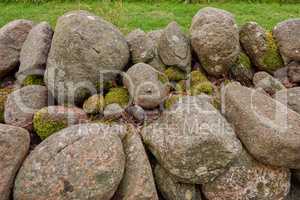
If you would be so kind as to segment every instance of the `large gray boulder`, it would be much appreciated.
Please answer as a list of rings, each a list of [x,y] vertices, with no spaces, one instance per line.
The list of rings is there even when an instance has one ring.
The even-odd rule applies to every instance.
[[[300,115],[285,106],[272,98],[252,89],[233,83],[227,85],[227,87],[222,91],[224,96],[224,113],[226,117],[232,124],[235,128],[235,132],[248,151],[254,158],[263,163],[275,166],[279,166],[296,169],[300,169],[300,165],[299,161],[300,157]]]
[[[29,133],[25,129],[8,125],[0,124],[0,161],[1,159],[0,166],[0,200],[9,200],[12,190],[14,182],[15,177],[21,165],[27,154],[29,149],[30,139]]]
[[[103,82],[111,80],[124,68],[128,61],[129,57],[129,49],[126,40],[120,31],[110,23],[97,16],[85,11],[73,11],[67,13],[58,19],[47,63],[47,69],[45,75],[45,82],[49,90],[57,99],[59,103],[79,104],[91,93],[97,93],[96,86],[101,89]]]
[[[20,65],[18,73],[16,75],[21,84],[25,78],[29,75],[39,75],[43,77],[46,66],[47,59],[51,44],[53,33],[51,26],[46,22],[41,22],[32,28],[28,35],[27,39],[25,41],[20,54]]]
[[[69,199],[78,199],[85,200],[89,199],[108,200],[113,196],[118,187],[123,175],[125,164],[125,157],[122,144],[121,139],[126,133],[126,127],[119,125],[115,125],[111,126],[102,124],[83,124],[81,125],[75,125],[62,130],[46,139],[32,151],[25,161],[18,174],[15,182],[14,195],[14,200],[28,200],[37,199],[41,200],[52,199],[60,200]]]
[[[174,21],[173,21],[165,28],[159,40],[158,45],[158,49],[159,55],[165,65],[178,67],[184,71],[189,72],[191,69],[191,53],[190,42],[189,40],[184,34],[181,30],[178,24]]]
[[[125,137],[123,141],[125,156],[126,154],[126,159],[125,172],[123,178],[115,195],[113,199],[118,200],[158,200],[158,197],[153,176],[151,167],[139,133],[133,128],[135,127],[130,127],[130,130]]]
[[[282,168],[278,168],[269,166],[259,163],[252,158],[244,149],[232,166],[230,166],[229,170],[224,173],[215,179],[215,180],[204,185],[202,188],[204,195],[210,200],[226,200],[249,199],[277,200],[281,199],[285,199],[289,191],[290,185],[290,173],[288,169]]]
[[[274,27],[273,32],[275,38],[278,44],[281,55],[285,63],[286,64],[287,64],[291,61],[300,61],[300,38],[299,40],[300,32],[300,18],[296,18],[298,19],[290,19],[279,23]]]
[[[32,28],[33,26],[33,22],[28,20],[20,19],[21,20],[16,20],[9,23],[4,26],[0,29],[0,78],[4,77],[6,75],[17,67],[18,67],[20,54],[21,49],[26,39],[29,32]]]
[[[274,96],[275,99],[280,102],[287,106],[293,110],[300,114],[300,87],[294,87],[289,89],[278,91]]]
[[[187,96],[181,98],[173,105],[169,111],[163,113],[161,117],[155,122],[143,128],[142,133],[143,140],[145,144],[156,158],[159,164],[171,174],[179,179],[182,183],[202,184],[211,181],[226,170],[226,169],[241,151],[241,144],[236,137],[234,132],[230,125],[222,116],[208,101],[207,96]]]
[[[156,165],[154,170],[156,183],[159,190],[165,200],[202,200],[201,196],[200,187],[199,185],[191,184],[180,183],[174,176],[170,174],[163,168],[159,165]]]
[[[191,36],[191,42],[193,50],[196,52],[197,56],[203,67],[210,75],[216,76],[220,76],[227,73],[230,67],[235,64],[238,58],[240,52],[238,28],[233,16],[233,15],[223,10],[208,7],[200,10],[198,12],[193,18],[192,23],[190,28]]]
[[[16,90],[9,95],[6,101],[4,115],[5,123],[15,126],[24,128],[30,131],[33,129],[33,117],[35,113],[42,108],[48,105],[48,92],[47,87],[35,85],[27,86],[20,89]]]

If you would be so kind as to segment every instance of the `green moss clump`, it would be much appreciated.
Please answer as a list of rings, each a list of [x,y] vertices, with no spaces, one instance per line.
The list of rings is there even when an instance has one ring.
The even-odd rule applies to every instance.
[[[186,91],[186,80],[183,80],[179,81],[176,85],[176,86],[175,90],[180,93],[182,93]]]
[[[189,77],[190,85],[193,86],[203,82],[208,82],[208,80],[206,76],[203,72],[196,70],[194,72],[193,70],[190,74],[190,79]]]
[[[39,75],[29,75],[24,79],[23,84],[24,86],[33,85],[44,85],[44,83],[43,76]]]
[[[170,109],[172,106],[173,105],[180,99],[181,96],[182,98],[182,95],[173,95],[171,96],[167,99],[165,100],[164,105],[164,106],[166,109]]]
[[[0,123],[3,123],[4,121],[4,111],[6,100],[8,96],[13,90],[14,89],[9,88],[3,88],[1,89],[0,90]]]
[[[85,101],[83,105],[83,109],[86,113],[93,114],[101,113],[104,109],[105,105],[105,100],[103,96],[101,95],[93,95]]]
[[[273,72],[282,67],[283,67],[283,62],[281,56],[280,56],[278,48],[274,40],[273,36],[271,32],[267,32],[266,34],[266,38],[268,47],[266,52],[265,53],[262,58],[262,63],[265,68],[264,70],[268,71],[269,72]]]
[[[50,119],[46,117],[45,112],[47,112],[47,109],[42,109],[35,114],[33,120],[34,129],[39,137],[43,140],[45,139],[54,133],[59,131],[67,127],[67,123],[63,121],[59,120],[57,121]]]
[[[164,71],[166,72],[164,72],[166,76],[167,76],[170,81],[178,81],[186,79],[186,73],[180,69],[176,67],[169,67],[169,68]]]
[[[163,84],[165,84],[169,82],[168,77],[164,74],[159,72],[158,75],[158,80]]]
[[[194,96],[204,93],[210,95],[213,93],[213,88],[212,83],[211,83],[208,81],[200,83],[199,83],[195,85],[194,84],[191,88],[190,94],[193,96]]]
[[[239,64],[243,64],[241,65],[248,69],[251,69],[251,62],[248,56],[243,52],[241,52],[239,56]]]
[[[105,96],[105,101],[106,105],[107,105],[111,104],[116,103],[123,107],[124,107],[128,104],[129,100],[129,94],[127,90],[127,89],[120,87],[116,88],[111,88],[107,94]]]

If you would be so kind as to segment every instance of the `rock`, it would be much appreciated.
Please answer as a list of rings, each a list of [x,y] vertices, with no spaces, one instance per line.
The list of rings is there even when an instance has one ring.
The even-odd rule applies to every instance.
[[[88,122],[88,118],[86,114],[82,109],[74,107],[54,106],[51,106],[43,108],[34,114],[33,123],[34,129],[38,136],[43,140],[50,136],[51,135],[71,125]]]
[[[158,200],[158,198],[154,180],[151,167],[141,139],[139,133],[137,132],[131,127],[123,141],[125,156],[126,154],[126,159],[125,172],[123,178],[115,195],[113,199],[118,200]]]
[[[300,18],[296,19],[291,19],[281,22],[274,27],[273,32],[275,38],[278,44],[281,55],[286,64],[287,64],[291,61],[300,61],[300,43],[299,39],[300,31]]]
[[[300,114],[300,87],[296,87],[292,88],[285,90],[278,91],[274,96],[275,99],[283,104],[288,106],[291,109],[295,111]]]
[[[113,88],[109,89],[108,93],[105,96],[105,103],[106,105],[115,103],[121,105],[119,106],[125,107],[129,105],[130,101],[130,97],[127,89],[122,87],[116,87],[118,88]]]
[[[20,83],[23,83],[24,79],[29,75],[38,75],[43,77],[50,48],[53,34],[53,31],[50,25],[46,22],[41,22],[32,28],[27,37],[23,45],[20,55],[20,65],[18,73],[16,75]]]
[[[267,92],[268,94],[273,95],[278,91],[285,89],[285,88],[280,81],[276,79],[266,72],[262,71],[254,74],[253,81],[253,85],[254,83],[255,88],[261,88]]]
[[[193,184],[189,184],[179,183],[177,179],[170,174],[164,169],[159,165],[156,165],[155,170],[155,178],[157,185],[158,188],[165,200],[199,200],[203,199],[201,197],[200,186],[195,185]]]
[[[83,105],[83,109],[86,113],[91,114],[93,114],[102,113],[104,109],[105,105],[105,100],[103,96],[101,95],[93,95],[86,100]]]
[[[235,132],[250,154],[256,159],[264,164],[289,168],[296,169],[300,169],[300,165],[299,161],[300,157],[299,153],[300,149],[300,115],[289,109],[284,105],[268,96],[249,88],[241,86],[237,84],[228,84],[224,90],[222,91],[224,96],[224,114],[229,121],[235,128]]]
[[[288,169],[282,168],[278,168],[265,165],[259,163],[252,158],[246,151],[242,151],[240,155],[230,168],[225,173],[218,177],[213,181],[205,184],[202,188],[203,192],[207,199],[212,200],[226,200],[249,199],[265,199],[263,200],[285,199],[289,191],[290,185],[290,173]]]
[[[118,29],[110,23],[97,16],[86,11],[71,11],[59,18],[57,22],[47,63],[47,69],[45,73],[45,81],[49,90],[57,99],[60,104],[66,103],[71,104],[81,104],[89,95],[97,92],[96,87],[101,88],[105,81],[111,81],[126,65],[129,58],[129,51],[128,46],[124,37]]]
[[[165,66],[161,59],[159,55],[158,48],[158,46],[159,40],[163,32],[163,30],[154,30],[156,31],[151,31],[147,33],[148,38],[149,37],[153,40],[155,49],[154,50],[155,55],[153,59],[148,63],[150,65],[157,70],[161,72],[163,72],[165,70]]]
[[[89,199],[106,200],[111,199],[121,181],[123,175],[125,164],[125,156],[123,150],[121,139],[121,135],[126,134],[126,127],[119,125],[112,126],[101,124],[82,124],[69,127],[48,138],[34,149],[25,161],[18,174],[15,182],[14,195],[14,199],[18,200],[47,199],[55,199],[59,200],[68,199],[78,199],[85,200]]]
[[[192,24],[190,29],[191,35],[191,42],[193,50],[195,51],[201,64],[208,74],[215,76],[220,76],[228,73],[229,67],[235,64],[239,55],[240,51],[239,40],[238,28],[233,16],[229,13],[223,10],[208,7],[199,10],[197,14],[193,17]]]
[[[167,77],[169,80],[170,81],[180,81],[186,79],[186,77],[187,77],[185,72],[177,67],[171,67],[167,68],[164,72],[164,73]]]
[[[206,182],[211,181],[226,170],[230,163],[234,160],[241,150],[241,144],[235,136],[233,129],[222,116],[208,101],[207,96],[202,95],[198,96],[188,96],[180,98],[170,109],[168,112],[163,112],[161,117],[155,122],[143,128],[142,133],[143,140],[145,144],[156,158],[159,164],[171,174],[178,178],[182,183],[202,184]]]
[[[135,104],[147,109],[151,109],[156,107],[163,102],[166,97],[168,96],[169,90],[168,80],[166,76],[149,65],[142,63],[138,63],[128,69],[128,70],[123,78],[123,82],[125,86],[128,90],[131,97],[132,97]]]
[[[5,105],[8,95],[14,90],[11,88],[3,88],[1,89],[0,90],[0,123],[4,123],[4,113]]]
[[[121,118],[124,111],[124,110],[119,104],[115,103],[111,104],[110,104],[105,107],[104,112],[104,117],[107,119],[116,119]]]
[[[266,31],[259,25],[255,22],[249,22],[242,26],[240,30],[240,41],[243,48],[247,54],[250,58],[253,64],[259,69],[264,71],[273,72],[282,67],[283,67],[283,63],[279,53],[278,48],[274,40],[272,33]]]
[[[4,77],[5,76],[12,71],[17,67],[18,67],[20,54],[21,49],[26,39],[29,32],[32,28],[33,26],[33,22],[28,20],[20,19],[21,20],[16,20],[9,23],[4,26],[0,29],[0,78]]]
[[[5,123],[15,126],[24,128],[31,131],[33,127],[33,117],[35,112],[48,105],[48,91],[46,87],[42,86],[35,85],[33,86],[27,86],[20,89],[16,90],[9,95],[6,102],[5,107],[5,114],[4,112]]]
[[[274,78],[278,79],[279,81],[285,85],[287,83],[289,83],[288,72],[288,67],[282,67],[284,68],[280,68],[273,73]]]
[[[299,83],[300,81],[300,62],[292,62],[287,65],[288,69],[288,76],[291,82],[295,83]]]
[[[135,105],[128,107],[126,110],[129,114],[133,116],[135,120],[138,120],[136,121],[140,123],[144,122],[145,118],[145,112],[143,108],[137,105]]]
[[[1,158],[0,167],[0,200],[9,200],[12,190],[14,182],[15,177],[20,167],[28,152],[29,148],[30,140],[29,133],[25,129],[8,125],[0,124],[0,160]]]
[[[179,25],[174,21],[173,21],[165,28],[159,40],[158,45],[158,52],[160,57],[165,65],[170,66],[174,66],[179,68],[184,71],[189,72],[190,72],[191,68],[191,53],[190,42],[189,40],[180,29]]]

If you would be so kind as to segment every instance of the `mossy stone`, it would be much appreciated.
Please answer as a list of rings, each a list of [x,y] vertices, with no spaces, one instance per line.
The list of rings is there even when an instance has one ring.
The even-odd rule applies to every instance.
[[[208,81],[204,82],[203,82],[193,85],[191,88],[190,94],[193,96],[196,96],[203,93],[210,95],[213,93],[213,88],[212,83],[211,83]]]
[[[8,96],[13,90],[12,88],[3,88],[1,89],[0,90],[0,123],[4,123],[4,113],[5,103]]]
[[[208,80],[205,74],[204,73],[204,72],[197,70],[193,71],[190,74],[190,79],[189,77],[190,84],[193,88],[193,86],[203,82],[207,82]]]
[[[93,95],[86,100],[83,105],[83,109],[86,113],[93,114],[101,113],[104,109],[105,105],[105,100],[103,96],[101,95]]]
[[[28,75],[24,80],[22,84],[23,86],[34,85],[44,85],[44,81],[43,79],[44,77],[40,75]]]
[[[171,82],[172,81],[179,81],[185,79],[186,79],[186,73],[177,67],[170,67],[166,69],[164,73],[165,73],[165,74]]]
[[[129,100],[130,97],[127,89],[122,87],[118,87],[116,88],[111,88],[107,94],[105,96],[105,104],[107,105],[111,104],[116,103],[123,107],[124,107],[128,104]]]

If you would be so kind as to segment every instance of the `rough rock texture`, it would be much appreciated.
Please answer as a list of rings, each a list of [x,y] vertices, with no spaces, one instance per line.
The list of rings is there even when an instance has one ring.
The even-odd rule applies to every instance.
[[[10,198],[11,191],[13,187],[15,176],[27,154],[29,149],[30,139],[29,133],[25,129],[8,125],[0,124],[0,161],[1,159],[0,166],[0,200],[9,200]]]
[[[131,115],[132,115],[137,122],[144,122],[146,116],[145,111],[143,108],[137,105],[134,105],[129,107],[125,110]]]
[[[241,86],[237,84],[231,83],[223,90],[224,94],[224,113],[226,117],[232,124],[235,128],[235,132],[250,154],[259,161],[263,163],[275,166],[280,166],[288,168],[300,169],[300,165],[299,161],[300,157],[299,150],[300,152],[300,115],[268,96],[246,87]]]
[[[259,25],[255,22],[249,22],[242,26],[240,30],[240,41],[243,48],[250,58],[252,62],[258,69],[270,72],[273,72],[282,67],[283,67],[283,63],[277,47],[273,37],[272,33],[266,31]]]
[[[33,126],[33,117],[35,112],[48,105],[48,92],[47,88],[43,86],[34,85],[32,86],[27,86],[20,89],[16,90],[9,95],[6,102],[5,107],[4,119],[6,124],[14,125],[15,126],[24,128],[28,130],[32,130]]]
[[[163,30],[161,29],[157,30],[156,30],[148,32],[147,35],[149,37],[153,40],[155,47],[154,51],[155,55],[153,59],[153,60],[148,63],[150,65],[156,69],[161,72],[163,72],[165,68],[165,66],[160,57],[158,51],[158,46],[159,40],[163,32]]]
[[[222,116],[207,100],[207,96],[202,95],[200,96],[187,96],[180,99],[173,105],[169,111],[163,112],[162,116],[155,122],[143,128],[142,133],[143,141],[158,161],[162,167],[185,183],[201,184],[212,180],[225,171],[228,166],[239,153],[241,149],[241,145],[236,137],[232,128]]]
[[[154,180],[151,167],[140,136],[138,132],[131,127],[123,141],[125,156],[126,154],[126,159],[125,172],[123,178],[119,187],[113,199],[118,200],[158,200],[158,198]]]
[[[199,200],[203,199],[201,197],[200,186],[199,186],[192,184],[187,184],[178,182],[178,180],[159,165],[156,165],[154,170],[156,183],[158,188],[165,200]]]
[[[165,28],[159,40],[158,45],[158,49],[159,55],[165,65],[170,66],[174,66],[179,68],[183,70],[183,71],[190,72],[191,68],[191,53],[190,42],[189,40],[180,29],[179,25],[175,22],[173,21]]]
[[[274,97],[276,100],[286,105],[293,110],[300,114],[300,87],[295,87],[286,90],[282,90],[276,93]]]
[[[97,94],[90,97],[85,101],[83,105],[83,109],[86,113],[93,114],[102,113],[104,109],[105,105],[105,101],[103,95],[99,95]]]
[[[289,191],[290,185],[290,173],[288,169],[282,168],[278,168],[265,165],[261,164],[256,161],[247,153],[243,150],[241,154],[229,169],[229,170],[217,178],[215,180],[204,185],[202,189],[205,196],[210,200],[238,200],[251,199],[274,200],[284,200],[287,195]]]
[[[33,23],[34,22],[22,19],[20,20],[16,20],[9,23],[4,26],[0,29],[0,77],[3,77],[13,70],[18,66],[19,62],[20,52],[24,42],[29,32],[32,28],[33,27]]]
[[[207,7],[200,10],[198,12],[193,18],[192,23],[190,30],[191,34],[191,42],[193,50],[196,52],[197,56],[203,67],[210,75],[216,76],[220,76],[227,73],[229,68],[236,63],[238,57],[240,52],[238,28],[235,21],[233,15],[225,11],[219,9]]]
[[[68,126],[81,123],[84,123],[88,121],[88,117],[85,112],[81,109],[76,107],[54,106],[51,106],[43,108],[42,109],[36,112],[34,116],[33,123],[34,129],[41,139],[45,139],[51,135],[52,134]]]
[[[104,117],[107,119],[117,119],[121,117],[124,111],[124,110],[119,104],[115,103],[111,104],[110,104],[105,107],[104,112]]]
[[[19,70],[16,76],[21,84],[27,75],[39,75],[43,76],[50,48],[53,34],[53,31],[50,25],[46,22],[41,22],[32,28],[27,37],[25,41],[21,50],[20,57],[20,65]]]
[[[254,83],[255,88],[262,88],[266,92],[271,95],[273,95],[278,91],[285,89],[284,85],[278,80],[273,77],[269,74],[266,72],[262,71],[254,74],[253,81],[253,85]]]
[[[41,200],[56,199],[54,200],[73,199],[79,199],[84,200],[88,199],[107,200],[111,198],[117,189],[123,175],[125,164],[125,157],[121,140],[121,136],[126,135],[126,127],[119,125],[110,126],[102,124],[82,124],[69,127],[48,138],[33,150],[24,163],[17,176],[15,184],[14,195],[14,200],[30,200],[34,199]]]
[[[144,108],[149,109],[157,107],[161,103],[162,103],[167,96],[169,92],[168,78],[162,73],[158,71],[149,65],[142,63],[138,63],[128,69],[128,70],[123,78],[123,82],[125,86],[128,90],[130,95],[133,99],[134,103]]]
[[[91,93],[97,93],[95,86],[100,87],[103,82],[111,80],[124,68],[128,61],[129,57],[129,50],[125,39],[119,30],[113,25],[99,17],[85,11],[72,11],[64,15],[58,19],[51,47],[47,64],[47,69],[45,75],[45,82],[54,97],[56,97],[59,103],[79,104]]]
[[[278,44],[281,55],[286,64],[287,64],[291,61],[300,61],[300,42],[299,38],[300,32],[300,18],[296,19],[291,19],[281,22],[274,27],[273,32],[275,38]]]
[[[11,88],[0,88],[0,123],[4,123],[4,113],[5,105],[8,95],[14,90]]]
[[[293,62],[295,61],[292,62],[287,65],[288,69],[288,76],[291,82],[295,83],[299,83],[300,81],[300,62]]]

